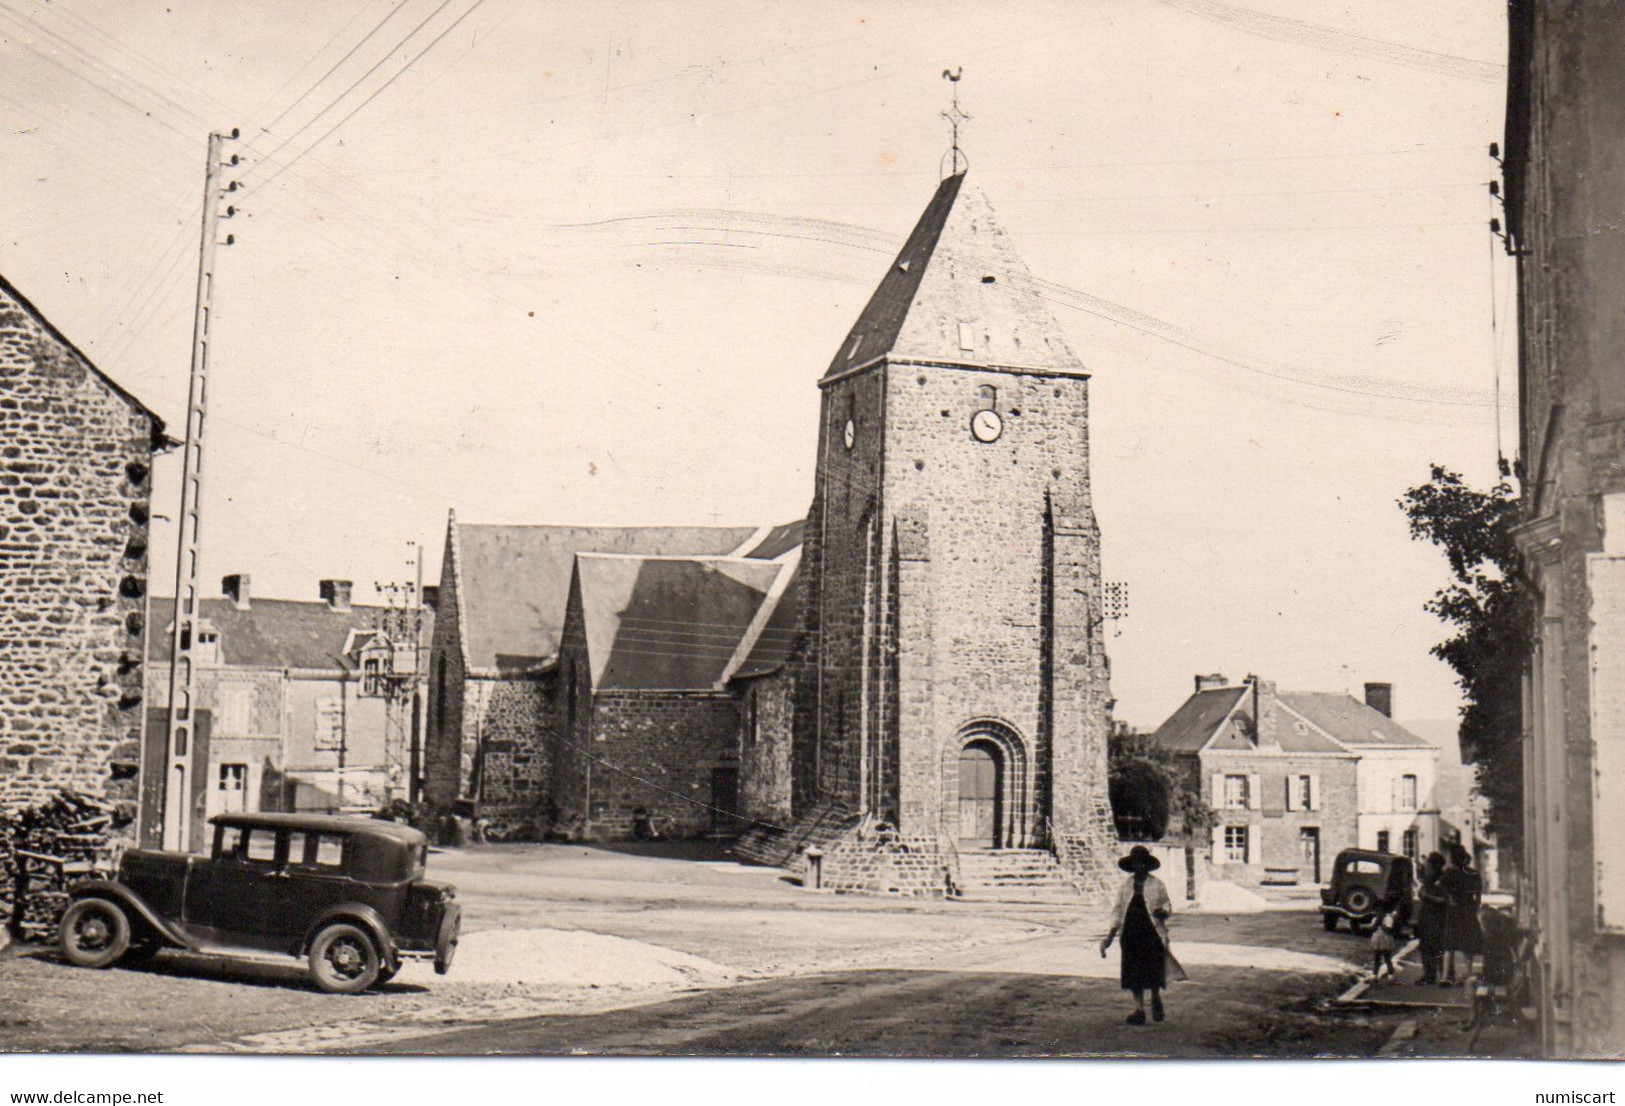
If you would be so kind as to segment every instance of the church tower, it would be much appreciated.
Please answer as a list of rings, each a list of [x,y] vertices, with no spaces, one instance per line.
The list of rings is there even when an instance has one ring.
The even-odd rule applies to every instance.
[[[797,812],[835,805],[890,825],[906,840],[952,842],[954,848],[1049,848],[1076,877],[1097,872],[1114,844],[1107,797],[1108,667],[1103,645],[1099,542],[1089,486],[1087,375],[983,195],[960,171],[944,180],[823,375],[816,486],[802,568],[810,655],[794,759]]]

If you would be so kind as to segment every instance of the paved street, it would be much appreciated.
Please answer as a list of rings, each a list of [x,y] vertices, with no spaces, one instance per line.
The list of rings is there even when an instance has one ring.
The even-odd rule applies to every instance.
[[[1184,914],[1175,919],[1174,943],[1193,980],[1169,991],[1169,1021],[1139,1029],[1124,1023],[1129,1006],[1116,984],[1116,957],[1099,957],[1100,923],[1064,907],[913,902],[808,894],[768,869],[602,848],[516,845],[437,854],[430,871],[457,884],[468,914],[465,943],[449,977],[414,964],[379,992],[351,998],[317,994],[293,962],[251,963],[167,954],[150,967],[94,972],[69,968],[48,949],[14,948],[0,955],[0,1037],[13,1050],[473,1053],[981,1055],[1373,1055],[1407,1012],[1339,1009],[1329,1001],[1349,983],[1366,942],[1347,933],[1326,934],[1305,902],[1251,915]]]

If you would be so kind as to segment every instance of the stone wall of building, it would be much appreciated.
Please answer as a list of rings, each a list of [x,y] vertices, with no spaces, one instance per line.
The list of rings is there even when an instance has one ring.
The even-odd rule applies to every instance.
[[[740,715],[740,789],[741,811],[747,818],[778,827],[788,827],[793,817],[791,798],[791,761],[795,687],[792,673],[782,670],[776,673],[742,682],[738,689]]]
[[[559,760],[569,771],[555,776],[555,798],[561,808],[587,812],[582,834],[592,840],[631,838],[635,810],[643,808],[666,835],[681,837],[742,830],[744,824],[717,811],[716,772],[739,772],[739,710],[734,696],[728,693],[630,692],[598,692],[579,713],[586,718],[585,744]]]
[[[828,891],[924,898],[946,897],[953,875],[953,850],[937,835],[902,835],[893,830],[872,828],[856,831],[828,846],[819,862],[818,889]],[[799,867],[805,885],[812,886],[807,860],[803,858]]]
[[[140,756],[152,456],[155,430],[153,417],[112,388],[0,284],[0,808],[29,804],[64,786],[98,796],[135,799]]]
[[[561,720],[556,706],[553,677],[545,675],[496,679],[479,678],[468,681],[465,699],[465,729],[477,744],[472,773],[476,817],[486,822],[488,834],[498,838],[536,839],[551,826],[554,811],[550,793],[553,770],[552,759]]]
[[[1019,772],[1030,809],[1011,829],[1014,844],[1042,843],[1050,829],[1092,840],[1103,832],[1095,813],[1106,786],[1107,667],[1100,627],[1099,535],[1089,505],[1086,383],[1081,379],[899,364],[886,367],[885,503],[899,540],[916,548],[899,551],[898,651],[903,707],[929,719],[931,730],[923,748],[909,749],[919,739],[903,735],[901,791],[925,816],[918,826],[905,819],[904,832],[952,830],[955,797],[941,780],[942,764],[982,728],[1006,733],[1020,760],[1005,767]],[[1004,430],[995,442],[977,442],[968,430],[974,413],[989,408],[1000,412]],[[908,591],[928,593],[927,624],[909,611]],[[923,681],[930,686],[930,707],[906,702]]]
[[[1320,880],[1329,879],[1333,861],[1340,850],[1358,846],[1359,802],[1356,759],[1348,756],[1300,756],[1239,751],[1209,750],[1201,754],[1201,799],[1217,815],[1213,833],[1213,863],[1216,876],[1231,882],[1256,884],[1263,879],[1266,868],[1300,868],[1300,882],[1315,882],[1315,875],[1304,862],[1302,834],[1307,827],[1318,830],[1321,869]],[[1214,778],[1229,774],[1257,777],[1258,794],[1249,808],[1226,809],[1222,789],[1215,795]],[[1320,808],[1312,810],[1287,810],[1286,778],[1300,775],[1319,777]],[[1249,861],[1240,864],[1226,858],[1224,827],[1247,826],[1249,837]],[[1402,843],[1396,839],[1391,845],[1396,853]]]

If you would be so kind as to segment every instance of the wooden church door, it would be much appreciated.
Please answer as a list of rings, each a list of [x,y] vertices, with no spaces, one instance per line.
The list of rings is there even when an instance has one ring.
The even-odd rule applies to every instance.
[[[972,742],[961,751],[959,762],[959,838],[962,843],[982,847],[998,847],[1000,764],[995,750],[986,744]]]

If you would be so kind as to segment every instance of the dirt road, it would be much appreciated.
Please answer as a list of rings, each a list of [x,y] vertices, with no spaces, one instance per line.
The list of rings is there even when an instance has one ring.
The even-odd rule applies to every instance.
[[[1175,945],[1193,979],[1171,990],[1166,1024],[1128,1027],[1114,960],[1098,956],[1099,923],[1065,907],[914,902],[808,894],[769,871],[720,862],[592,849],[529,846],[437,855],[430,867],[458,885],[469,928],[457,967],[443,979],[416,965],[373,994],[344,998],[311,992],[295,962],[257,964],[167,953],[150,967],[93,972],[68,968],[47,949],[15,949],[0,955],[0,1047],[12,1050],[469,1053],[982,1055],[1370,1055],[1386,1041],[1395,1019],[1331,1010],[1323,1001],[1343,986],[1365,943],[1347,934],[1327,934],[1302,907],[1247,915],[1180,915],[1174,922]]]

